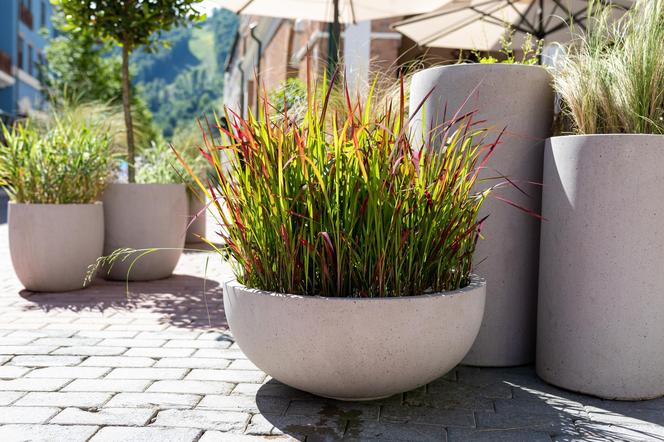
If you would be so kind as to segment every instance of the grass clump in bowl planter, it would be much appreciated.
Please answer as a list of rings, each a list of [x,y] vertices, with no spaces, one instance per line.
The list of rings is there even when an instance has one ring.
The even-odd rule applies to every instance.
[[[554,86],[562,101],[562,107],[572,132],[579,134],[636,133],[664,134],[664,0],[640,0],[617,21],[615,7],[594,4],[590,14],[589,24],[590,32],[578,38],[566,47],[568,53],[555,77]]]
[[[228,111],[229,130],[206,131],[202,152],[216,173],[210,182],[196,181],[214,205],[226,247],[222,252],[235,263],[237,280],[248,287],[282,293],[339,297],[382,297],[412,295],[458,289],[470,283],[471,257],[483,222],[477,219],[478,211],[491,190],[477,192],[478,175],[498,141],[487,141],[487,132],[473,120],[474,114],[459,116],[446,123],[443,136],[419,145],[412,145],[406,117],[402,86],[400,99],[392,100],[354,99],[345,91],[345,107],[328,116],[328,92],[320,102],[311,91],[317,89],[309,80],[306,112],[303,118],[290,119],[287,108],[279,118],[274,118],[274,107],[263,97],[259,113],[245,119]]]
[[[70,113],[55,115],[47,121],[41,123],[28,120],[18,123],[12,127],[1,126],[5,145],[0,147],[0,185],[5,186],[11,200],[18,203],[61,204],[85,204],[97,201],[109,177],[114,160],[108,133],[82,120],[72,118]]]

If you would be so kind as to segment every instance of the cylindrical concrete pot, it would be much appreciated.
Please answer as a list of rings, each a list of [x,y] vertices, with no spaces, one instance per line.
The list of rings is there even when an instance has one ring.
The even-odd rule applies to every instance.
[[[444,121],[444,112],[447,107],[447,121],[458,113],[478,111],[475,121],[486,120],[483,126],[492,128],[497,133],[506,128],[501,144],[497,147],[482,177],[495,177],[500,173],[519,185],[528,195],[509,185],[498,188],[494,194],[537,212],[540,208],[541,188],[530,183],[541,183],[542,161],[544,141],[550,134],[553,112],[553,94],[550,84],[550,75],[545,69],[538,66],[495,64],[463,64],[426,69],[413,75],[410,92],[410,110],[414,110],[429,92],[433,92],[411,124],[412,135],[428,133]],[[515,366],[533,362],[535,351],[537,282],[540,222],[535,218],[491,196],[484,204],[481,216],[490,215],[483,227],[482,235],[486,238],[479,241],[474,257],[477,272],[483,275],[487,282],[487,302],[483,324],[476,341],[465,360],[465,364],[483,366]],[[498,179],[482,183],[482,189],[497,184]]]
[[[224,283],[224,307],[229,326],[241,349],[254,364],[279,381],[296,388],[322,396],[345,400],[367,400],[390,396],[429,383],[455,367],[467,353],[477,334],[483,315],[485,299],[485,282],[475,276],[470,285],[457,291],[429,295],[382,298],[332,298],[283,294],[250,289],[234,281]]]
[[[664,395],[664,226],[662,219],[664,212],[664,135],[589,135],[551,138],[547,144],[544,165],[543,215],[547,220],[542,225],[537,344],[537,373],[545,380],[560,387],[605,398],[631,400],[652,398]]]
[[[88,266],[94,263],[103,254],[104,228],[103,207],[101,203],[87,204],[24,204],[10,203],[8,217],[9,243],[12,262],[17,276],[26,289],[33,291],[53,292],[83,289]]]
[[[188,203],[189,217],[187,221],[188,225],[186,237],[186,243],[199,243],[206,235],[206,204],[190,191],[187,192],[188,198]]]
[[[105,224],[105,234],[104,255],[108,256],[117,249],[122,248],[142,249],[153,248],[172,249],[160,250],[142,257],[134,264],[128,277],[132,281],[141,281],[165,278],[171,275],[180,257],[185,240],[188,215],[188,207],[185,186],[181,184],[139,184],[113,183],[108,185],[103,195]],[[126,280],[129,267],[134,260],[134,255],[123,261],[116,261],[111,267],[102,269],[100,273],[105,278],[115,280]]]

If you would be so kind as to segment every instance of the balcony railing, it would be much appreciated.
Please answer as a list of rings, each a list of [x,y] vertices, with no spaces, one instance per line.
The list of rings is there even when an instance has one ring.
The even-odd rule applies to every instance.
[[[21,2],[20,4],[19,13],[19,17],[22,22],[30,29],[33,29],[33,16],[31,11]]]
[[[0,50],[0,71],[4,72],[9,75],[12,75],[12,72],[11,65],[12,67],[11,58],[6,52]]]

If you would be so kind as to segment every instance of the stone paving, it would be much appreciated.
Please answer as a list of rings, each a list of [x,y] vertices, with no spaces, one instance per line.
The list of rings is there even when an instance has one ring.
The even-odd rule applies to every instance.
[[[536,377],[532,367],[488,370],[461,366],[443,378],[417,390],[377,402],[347,403],[323,399],[289,388],[267,376],[247,360],[226,329],[220,285],[229,270],[211,255],[205,294],[203,288],[206,253],[185,253],[173,278],[149,283],[132,283],[127,297],[123,283],[98,282],[84,291],[56,294],[38,294],[24,291],[13,274],[8,252],[6,224],[0,226],[0,441],[170,441],[341,440],[465,441],[641,441],[664,440],[664,398],[645,402],[612,402],[567,392],[545,384]]]

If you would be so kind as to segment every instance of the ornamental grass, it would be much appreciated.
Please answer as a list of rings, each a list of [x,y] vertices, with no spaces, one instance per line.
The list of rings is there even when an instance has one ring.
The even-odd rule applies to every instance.
[[[472,267],[472,256],[484,219],[478,219],[478,211],[494,187],[479,184],[480,174],[498,143],[475,118],[475,113],[454,116],[437,129],[440,136],[413,136],[420,128],[410,129],[406,115],[403,83],[396,99],[375,99],[372,88],[366,99],[352,98],[346,88],[341,88],[345,106],[329,107],[331,89],[324,88],[323,98],[312,91],[321,89],[307,79],[307,111],[296,119],[290,116],[286,105],[275,106],[263,92],[259,111],[244,118],[226,109],[227,130],[218,122],[205,128],[201,152],[215,172],[205,181],[192,176],[211,202],[210,208],[218,222],[225,247],[216,249],[233,263],[238,281],[248,287],[290,294],[335,297],[381,297],[417,295],[458,289],[469,284]],[[185,159],[179,156],[186,170],[190,170]],[[277,106],[284,112],[275,116]]]
[[[554,86],[562,101],[562,108],[571,127],[571,132],[578,134],[633,133],[664,134],[664,0],[638,0],[633,7],[616,21],[615,16],[623,12],[611,5],[605,6],[595,1],[589,14],[588,25],[589,30],[585,35],[574,40],[566,47],[567,54],[555,78]]]

